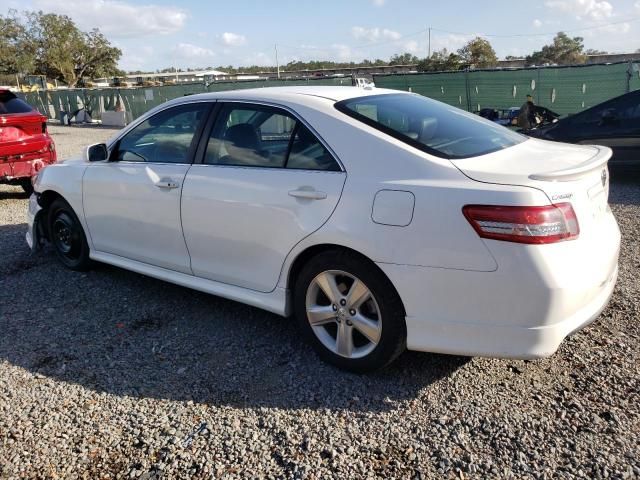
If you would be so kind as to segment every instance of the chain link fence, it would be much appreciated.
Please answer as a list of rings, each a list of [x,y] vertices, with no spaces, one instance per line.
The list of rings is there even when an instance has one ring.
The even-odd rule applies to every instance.
[[[108,111],[127,111],[131,121],[153,108],[169,100],[187,95],[210,92],[278,86],[319,85],[353,85],[353,80],[350,76],[341,78],[275,79],[202,83],[197,83],[148,87],[50,90],[26,93],[21,94],[26,101],[50,119],[61,119],[63,114],[72,117],[79,111],[83,109],[95,120],[100,120],[103,112]]]
[[[521,106],[525,102],[527,93],[533,96],[535,103],[562,115],[574,114],[609,99],[640,88],[640,62],[624,62],[615,64],[557,67],[530,68],[515,70],[475,70],[455,72],[384,75],[374,75],[374,80],[377,87],[411,91],[472,112],[477,112],[484,108],[504,109]]]
[[[377,87],[409,91],[433,98],[472,112],[477,112],[484,108],[506,109],[512,107],[519,107],[525,100],[526,94],[531,94],[537,104],[563,115],[573,114],[609,99],[640,88],[640,62],[626,62],[613,64],[557,67],[530,68],[514,70],[481,70],[411,74],[373,75]],[[185,84],[149,87],[89,89],[76,89],[34,92],[23,94],[25,100],[51,119],[61,119],[61,111],[71,116],[82,109],[86,110],[93,119],[100,120],[104,111],[125,110],[131,121],[165,101],[191,94],[239,89],[279,86],[318,85],[352,85],[354,80],[350,77],[335,78],[275,79]]]

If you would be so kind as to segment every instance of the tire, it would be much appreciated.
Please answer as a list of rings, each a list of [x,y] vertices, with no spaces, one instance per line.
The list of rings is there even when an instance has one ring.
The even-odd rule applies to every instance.
[[[329,250],[321,253],[309,260],[297,276],[293,290],[295,315],[301,331],[322,359],[342,369],[358,373],[373,371],[387,366],[406,349],[406,329],[404,309],[395,288],[379,268],[369,260],[353,252],[342,250]]]
[[[48,229],[50,241],[59,259],[64,266],[72,270],[79,271],[85,271],[91,268],[93,263],[89,257],[89,248],[84,231],[80,222],[73,210],[67,202],[61,199],[57,199],[51,205],[49,209],[48,222]]]
[[[33,192],[34,191],[32,183],[30,178],[26,178],[28,179],[21,179],[19,183],[25,193],[30,196]]]

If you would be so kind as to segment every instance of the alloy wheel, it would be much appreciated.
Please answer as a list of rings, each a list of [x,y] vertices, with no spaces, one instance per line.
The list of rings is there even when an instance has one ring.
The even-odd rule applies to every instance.
[[[349,359],[361,358],[372,352],[380,342],[382,334],[382,319],[377,301],[371,291],[362,280],[347,272],[339,270],[327,270],[317,275],[311,282],[307,290],[306,301],[306,315],[313,332],[325,348],[338,355]]]

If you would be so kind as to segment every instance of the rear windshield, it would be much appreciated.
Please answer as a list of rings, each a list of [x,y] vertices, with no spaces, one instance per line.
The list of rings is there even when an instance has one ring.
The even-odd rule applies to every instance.
[[[4,114],[25,113],[33,111],[32,107],[28,104],[22,100],[16,97],[16,95],[11,92],[7,91],[0,91],[0,114]]]
[[[467,158],[486,154],[513,146],[524,141],[526,137],[485,119],[462,110],[416,94],[383,94],[350,99],[336,103],[337,109],[412,146],[439,157],[451,159]]]

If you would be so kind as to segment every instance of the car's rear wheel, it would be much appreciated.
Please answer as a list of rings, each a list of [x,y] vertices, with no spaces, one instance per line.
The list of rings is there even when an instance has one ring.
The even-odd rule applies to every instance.
[[[302,269],[297,278],[294,290],[294,306],[297,319],[300,327],[322,359],[344,369],[357,372],[372,371],[388,365],[406,348],[406,330],[403,307],[396,291],[390,282],[377,266],[365,258],[351,252],[338,250],[324,252],[311,259]]]
[[[89,247],[81,224],[79,220],[68,203],[61,199],[57,199],[51,205],[49,211],[49,238],[60,261],[68,268],[73,270],[82,271],[88,270],[91,267],[92,263],[89,257]]]

